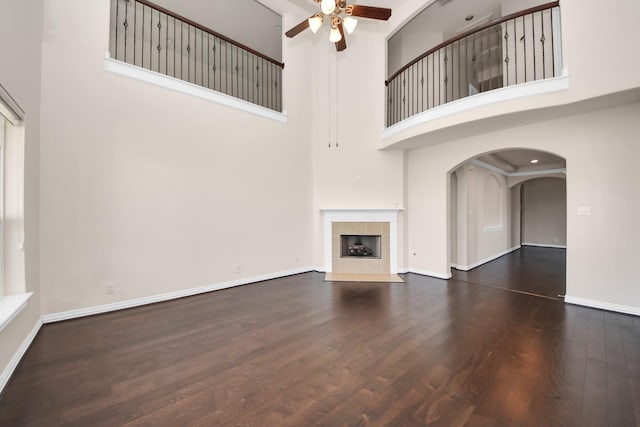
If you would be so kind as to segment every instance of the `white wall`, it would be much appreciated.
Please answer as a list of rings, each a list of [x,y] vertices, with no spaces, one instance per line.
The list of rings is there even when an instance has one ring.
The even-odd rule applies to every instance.
[[[27,306],[0,334],[0,373],[4,370],[13,355],[40,318],[39,223],[39,203],[38,198],[39,184],[40,108],[40,80],[43,1],[16,1],[0,0],[0,82],[10,93],[26,112],[25,121],[25,195],[24,199],[25,219],[25,237],[26,291],[34,293]]]
[[[306,60],[313,61],[313,72],[308,76],[313,92],[312,98],[304,112],[314,117],[312,128],[315,210],[316,215],[315,236],[322,236],[322,220],[318,209],[368,209],[391,209],[403,207],[403,166],[404,158],[402,152],[386,152],[377,150],[385,109],[384,23],[378,32],[359,27],[353,34],[347,36],[348,50],[337,54],[334,47],[321,33],[310,39],[293,39],[289,44],[307,44]],[[317,266],[323,265],[323,242],[318,238],[315,248]],[[401,215],[398,226],[403,228]],[[401,251],[400,260],[405,255]],[[291,70],[288,64],[286,69]]]
[[[43,56],[41,199],[42,212],[41,234],[43,310],[45,314],[93,306],[306,267],[312,265],[312,202],[308,73],[310,68],[299,45],[285,49],[285,107],[289,112],[287,125],[104,71],[103,60],[109,38],[109,0],[94,1],[70,0],[63,2],[48,0],[46,4]],[[105,285],[114,285],[115,294],[105,295]],[[285,22],[293,21],[287,13]],[[233,271],[238,263],[240,272]]]
[[[511,231],[510,236],[510,245],[512,248],[521,245],[521,184],[517,184],[510,188],[509,194],[510,206],[510,227]]]
[[[527,181],[521,184],[523,188],[522,199],[522,243],[566,246],[566,180],[554,178],[541,178]]]
[[[546,0],[503,0],[501,3],[502,15],[505,16],[543,4],[548,3]]]
[[[447,174],[469,158],[498,149],[517,148],[530,148],[552,152],[567,159],[567,295],[578,298],[640,308],[640,288],[635,283],[635,267],[639,254],[636,242],[640,237],[640,228],[635,226],[640,203],[634,183],[640,182],[640,171],[634,165],[640,153],[637,137],[640,131],[640,102],[552,120],[543,120],[529,125],[507,128],[409,152],[408,251],[418,254],[410,258],[409,267],[432,272],[445,277],[448,273],[448,245]],[[577,216],[577,209],[581,206],[591,207],[591,216]]]
[[[402,67],[425,52],[443,42],[443,34],[440,32],[432,32],[426,31],[422,28],[416,28],[410,25],[401,32],[394,35],[388,42],[388,53],[387,76],[390,76]]]
[[[465,269],[477,263],[502,253],[510,247],[510,224],[508,191],[506,177],[474,164],[467,163],[453,171],[457,188],[449,197],[453,200],[454,192],[456,196],[456,213],[455,222],[451,223],[451,228],[455,230],[456,242],[449,241],[451,245],[456,247],[456,258],[450,261]]]

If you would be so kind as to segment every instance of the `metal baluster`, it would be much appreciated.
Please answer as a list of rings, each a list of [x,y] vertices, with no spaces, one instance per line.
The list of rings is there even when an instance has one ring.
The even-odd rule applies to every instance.
[[[421,86],[420,85],[421,95],[421,101],[420,112],[425,111],[424,104],[424,57],[420,62],[420,70],[421,70],[420,74],[421,78],[420,82]]]
[[[398,75],[396,79],[396,83],[395,110],[395,122],[399,122],[401,119],[401,88],[400,81],[401,75]]]
[[[194,55],[193,59],[194,65],[193,70],[194,68],[194,76],[193,83],[197,85],[197,51],[198,53],[197,46],[197,35],[198,29],[194,27],[193,36],[194,34],[194,47],[193,52],[194,50]]]
[[[552,76],[554,77],[556,76],[555,69],[556,65],[555,60],[554,36],[553,14],[553,9],[549,10],[550,15],[551,37],[552,62]],[[535,43],[535,39],[534,37],[534,41]]]
[[[431,57],[431,82],[433,86],[431,88],[431,108],[435,107],[436,105],[436,54],[434,51]]]
[[[135,67],[136,63],[136,40],[137,20],[137,2],[134,1],[134,15],[133,36],[133,64]]]
[[[413,107],[414,107],[414,100],[416,93],[415,94],[414,83],[416,71],[416,70],[414,65],[412,65],[410,69],[411,70],[410,77],[410,84],[408,89],[410,92],[410,102],[408,110],[408,117],[413,116],[411,115],[415,114]]]
[[[489,90],[492,90],[493,76],[493,67],[492,58],[493,40],[492,40],[494,33],[489,29],[487,29],[488,54],[489,72]]]
[[[424,99],[423,102],[423,111],[428,110],[429,108],[429,66],[428,68],[429,62],[429,56],[426,56],[424,59],[425,62],[426,60],[427,68],[426,90],[426,99],[427,97],[426,109],[424,105]],[[424,78],[424,62],[423,64],[423,80]]]
[[[216,90],[220,91],[220,83],[217,85],[218,89],[216,89],[216,72],[219,76],[220,66],[220,60],[216,61],[216,52],[220,57],[220,48],[218,38],[214,36],[213,39],[213,45],[212,49],[213,53],[213,64],[212,68],[213,74],[213,89]],[[220,78],[218,76],[218,81],[220,82]]]
[[[161,16],[159,11],[158,13],[158,21],[157,25],[158,31],[158,43],[157,47],[158,55],[158,68],[157,70],[160,74],[161,70],[161,26],[162,28],[161,21]]]
[[[187,69],[188,73],[187,77],[187,81],[191,82],[191,55],[190,57],[191,48],[190,43],[191,45],[191,26],[190,23],[187,27]]]
[[[125,0],[125,18],[123,23],[124,31],[124,54],[123,61],[127,63],[127,43],[128,23],[128,9],[129,1]]]
[[[461,51],[461,40],[459,40],[458,43],[458,97],[455,99],[459,99],[462,98],[462,72]]]
[[[532,32],[533,50],[533,54],[534,74],[533,79],[537,81],[537,70],[536,59],[537,53],[536,55],[535,40],[536,40],[535,35],[535,13],[533,13],[532,15],[531,13],[532,25]]]
[[[116,0],[116,4],[115,25],[115,46],[114,53],[115,59],[118,59],[118,37],[119,17],[119,2],[120,1]]]
[[[543,79],[546,79],[546,73],[545,52],[545,43],[544,45],[546,38],[545,39],[544,24],[544,11],[540,11],[541,19],[542,28],[541,26],[542,35],[540,40],[542,45],[541,44],[542,50],[542,54],[543,74]]]
[[[517,73],[518,68],[517,41],[517,31],[516,22],[514,18],[513,20],[514,36],[513,38],[514,42],[514,66],[515,64],[514,71],[515,83],[517,86],[518,82],[518,71]]]
[[[236,64],[235,69],[236,89],[236,97],[239,97],[239,74],[238,55],[238,49],[236,45]]]
[[[177,19],[173,18],[173,74],[171,74],[175,77],[177,76],[176,67],[175,65],[176,61],[176,43],[177,39],[176,30],[176,20]]]
[[[505,22],[505,33],[504,37],[505,41],[504,45],[505,47],[505,61],[504,59],[506,66],[506,83],[503,83],[503,86],[508,86],[509,84],[509,63],[510,61],[508,49],[508,41],[509,37],[508,28],[508,24],[509,23]]]

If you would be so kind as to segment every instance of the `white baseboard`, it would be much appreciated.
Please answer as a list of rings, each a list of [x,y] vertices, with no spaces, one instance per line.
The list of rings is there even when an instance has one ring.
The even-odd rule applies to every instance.
[[[409,269],[405,268],[399,268],[398,270],[398,274],[404,274],[409,272]]]
[[[511,248],[476,262],[470,265],[463,265],[452,263],[451,267],[461,271],[468,271],[479,266],[494,260],[521,248],[521,245],[518,245]]]
[[[565,245],[559,245],[547,244],[527,243],[523,243],[520,245],[525,246],[539,247],[552,248],[558,248],[565,249],[568,247]]]
[[[640,316],[640,308],[638,307],[629,306],[606,302],[600,301],[569,296],[565,296],[565,302],[570,304],[583,306],[593,308],[605,310],[638,316]]]
[[[274,279],[307,272],[315,270],[312,267],[301,268],[245,278],[209,285],[135,299],[127,300],[114,303],[55,313],[47,314],[42,316],[43,323],[50,323],[82,317],[114,311],[160,302],[167,301],[180,298],[238,286]]]
[[[10,379],[22,358],[28,349],[43,324],[41,318],[39,318],[32,329],[14,354],[5,368],[0,375],[0,393],[2,392]]]
[[[443,274],[425,270],[413,268],[409,268],[406,272],[413,273],[421,275],[426,276],[447,280],[451,278],[451,274],[450,273],[446,274],[443,275]]]

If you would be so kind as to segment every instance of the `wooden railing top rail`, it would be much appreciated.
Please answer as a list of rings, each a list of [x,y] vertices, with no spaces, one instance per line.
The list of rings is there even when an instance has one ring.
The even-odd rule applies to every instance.
[[[247,46],[204,26],[174,12],[147,0],[134,0],[151,8],[184,22],[191,26],[199,29],[227,42],[235,45],[244,50],[245,50],[278,66],[284,69],[284,63],[276,60]]]
[[[559,1],[555,1],[544,4],[511,14],[490,22],[478,28],[466,32],[450,39],[432,48],[426,52],[420,55],[401,68],[385,81],[386,86],[399,75],[406,70],[419,61],[446,46],[467,37],[507,21],[536,12],[559,6]]]

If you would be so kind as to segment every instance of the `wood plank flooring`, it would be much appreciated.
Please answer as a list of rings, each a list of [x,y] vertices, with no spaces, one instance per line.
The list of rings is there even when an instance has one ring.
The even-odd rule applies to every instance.
[[[466,272],[453,269],[452,274],[455,280],[478,284],[554,298],[566,295],[566,249],[523,246],[522,248]]]
[[[0,426],[312,426],[370,425],[375,426],[640,426],[640,318],[568,305],[562,302],[456,280],[445,281],[412,274],[403,275],[407,283],[375,283],[323,282],[324,274],[308,273],[153,305],[43,326],[0,399]]]

